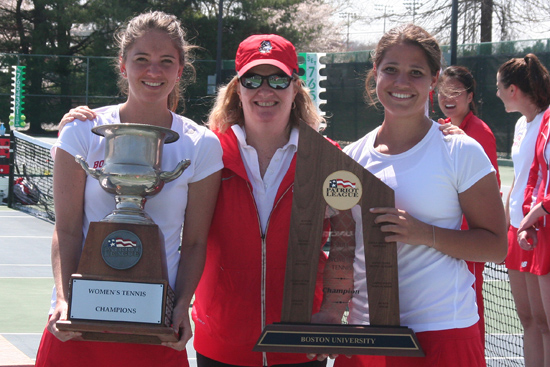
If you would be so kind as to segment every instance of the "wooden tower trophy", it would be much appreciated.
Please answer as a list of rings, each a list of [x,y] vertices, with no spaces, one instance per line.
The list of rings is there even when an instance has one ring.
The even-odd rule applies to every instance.
[[[254,351],[309,353],[322,354],[424,356],[413,330],[400,325],[397,256],[396,242],[387,243],[379,225],[374,223],[375,215],[368,210],[373,207],[394,207],[394,194],[392,189],[303,122],[300,127],[295,178],[281,323],[267,325],[257,343]],[[369,315],[369,325],[353,324],[352,311],[346,325],[342,321],[354,296],[358,302],[368,299],[369,304],[357,309]],[[330,248],[327,262],[322,270],[318,269],[319,257],[329,222],[330,224]],[[322,292],[323,300],[319,310],[314,310],[314,296],[317,287],[317,294]],[[317,280],[319,272],[323,275],[322,286]]]
[[[165,183],[177,179],[190,164],[188,160],[180,162],[172,172],[161,171],[163,145],[179,140],[179,135],[172,130],[155,126],[125,123],[99,126],[92,129],[94,133],[105,137],[105,165],[98,169],[91,169],[82,157],[77,156],[76,160],[86,172],[98,180],[103,189],[115,195],[116,209],[102,220],[90,224],[77,272],[70,277],[68,320],[61,320],[56,323],[59,330],[81,331],[83,340],[110,341],[132,343],[159,344],[166,341],[177,341],[179,336],[171,327],[172,311],[174,303],[174,293],[169,284],[163,236],[159,228],[143,210],[147,198],[160,192]]]

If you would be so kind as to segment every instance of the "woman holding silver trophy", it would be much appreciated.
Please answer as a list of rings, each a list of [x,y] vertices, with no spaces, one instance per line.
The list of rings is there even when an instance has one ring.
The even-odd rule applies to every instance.
[[[36,366],[119,366],[123,365],[142,366],[160,365],[167,366],[188,366],[185,345],[192,335],[189,317],[189,306],[202,272],[206,255],[206,242],[220,181],[222,151],[218,138],[207,129],[175,113],[180,95],[180,79],[185,69],[192,68],[189,59],[190,46],[185,40],[185,33],[176,17],[160,12],[150,12],[134,17],[119,35],[119,59],[120,83],[128,97],[123,104],[99,108],[78,116],[82,121],[66,124],[51,152],[54,157],[54,193],[56,212],[56,222],[52,244],[52,262],[55,284],[49,321],[43,336],[37,356]],[[174,330],[179,333],[179,341],[162,345],[154,345],[79,341],[80,332],[60,331],[56,326],[56,321],[67,319],[69,277],[76,272],[82,252],[82,247],[91,222],[100,220],[115,208],[113,196],[104,191],[95,179],[87,174],[74,159],[81,155],[90,167],[99,168],[105,163],[105,138],[92,133],[91,129],[103,125],[129,122],[171,129],[180,136],[178,143],[165,146],[162,165],[171,169],[183,160],[189,159],[191,164],[177,179],[165,185],[162,191],[147,201],[147,211],[164,235],[169,283],[175,294],[172,322]]]

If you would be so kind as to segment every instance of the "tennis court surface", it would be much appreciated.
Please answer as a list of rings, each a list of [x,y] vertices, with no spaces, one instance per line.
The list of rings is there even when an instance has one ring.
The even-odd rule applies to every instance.
[[[50,259],[50,248],[53,224],[20,211],[10,209],[6,206],[0,206],[0,295],[0,361],[0,366],[23,366],[34,365],[34,360],[42,331],[46,323],[53,282]]]

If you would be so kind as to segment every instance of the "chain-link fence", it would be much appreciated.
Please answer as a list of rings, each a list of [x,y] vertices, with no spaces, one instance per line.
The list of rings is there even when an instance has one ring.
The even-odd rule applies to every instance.
[[[457,64],[468,67],[476,79],[477,87],[475,99],[478,104],[478,116],[487,123],[495,134],[499,156],[505,157],[509,155],[512,143],[515,122],[520,117],[520,113],[506,113],[503,104],[496,95],[496,75],[500,65],[511,58],[522,57],[529,53],[535,53],[544,65],[550,69],[550,40],[539,40],[493,43],[466,45],[458,46]],[[327,66],[326,107],[327,115],[331,117],[327,131],[327,135],[333,139],[340,141],[352,141],[356,140],[381,123],[383,118],[383,112],[382,108],[369,107],[365,102],[364,94],[365,88],[365,79],[367,72],[372,66],[369,52],[327,54],[326,60]],[[432,118],[444,117],[437,104],[437,94],[433,100]],[[448,45],[443,48],[446,60],[450,59]]]
[[[9,54],[0,54],[0,120],[7,125],[10,108],[12,65],[26,65],[24,114],[31,125],[30,134],[44,134],[40,126],[57,124],[65,112],[72,107],[84,104],[94,107],[121,102],[125,98],[119,94],[116,84],[115,59],[110,57],[79,57]],[[382,108],[367,107],[364,96],[364,82],[367,71],[372,67],[369,51],[327,54],[325,58],[327,79],[325,97],[327,102],[323,108],[329,118],[325,134],[335,140],[346,142],[356,140],[381,123],[383,116]],[[499,66],[510,58],[522,57],[531,52],[536,54],[544,65],[550,68],[550,40],[538,40],[465,45],[458,46],[457,64],[470,68],[478,83],[476,97],[480,118],[490,126],[496,136],[499,155],[505,157],[509,154],[513,137],[514,124],[520,115],[506,113],[503,104],[496,96],[496,74]],[[214,90],[214,78],[216,62],[212,60],[197,60],[194,64],[196,71],[196,81],[188,87],[185,96],[185,115],[198,122],[204,121],[213,101],[213,95],[207,92]],[[234,61],[223,61],[222,80],[226,82],[234,73]],[[438,100],[434,100],[432,116],[443,117],[437,105]],[[444,45],[443,50],[448,61],[449,57],[449,47]]]
[[[83,105],[94,107],[123,102],[126,98],[119,93],[117,85],[116,59],[112,57],[87,57],[43,55],[0,54],[0,121],[7,126],[11,108],[13,75],[12,66],[25,64],[24,109],[23,113],[30,127],[29,135],[48,135],[41,128],[56,125],[67,111],[74,106]],[[207,91],[215,91],[215,85],[209,84],[209,81],[215,84],[215,78],[209,77],[215,75],[216,64],[215,60],[195,60],[196,80],[187,87],[185,94],[185,103],[181,104],[178,111],[198,122],[204,121],[205,117],[211,106],[213,95],[209,95]],[[234,60],[223,61],[222,79],[227,80],[234,74]]]

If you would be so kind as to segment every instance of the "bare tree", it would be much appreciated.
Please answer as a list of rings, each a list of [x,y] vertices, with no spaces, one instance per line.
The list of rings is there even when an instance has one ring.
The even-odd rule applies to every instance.
[[[481,14],[480,21],[480,42],[492,42],[492,26],[493,6],[494,0],[481,0],[481,6],[480,10]]]
[[[470,43],[504,41],[520,38],[524,39],[534,37],[526,35],[526,29],[536,36],[536,31],[541,33],[550,31],[550,2],[546,0],[459,0],[458,6],[459,10],[458,21],[458,42],[463,43]],[[392,24],[401,23],[415,23],[428,30],[443,42],[449,42],[451,27],[451,15],[452,0],[416,0],[412,1],[403,1],[404,7],[395,7],[390,19]],[[384,16],[377,14],[369,19],[380,21]],[[369,0],[368,3],[376,4],[377,0]]]
[[[294,42],[297,49],[304,52],[339,52],[346,51],[346,29],[349,29],[350,24],[358,20],[354,17],[345,17],[342,15],[350,15],[347,11],[354,0],[306,0],[295,5],[294,12],[293,27],[300,33],[310,35],[307,37],[297,38]],[[281,14],[272,18],[272,23],[276,23],[280,21]]]

